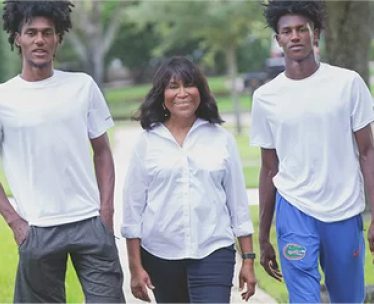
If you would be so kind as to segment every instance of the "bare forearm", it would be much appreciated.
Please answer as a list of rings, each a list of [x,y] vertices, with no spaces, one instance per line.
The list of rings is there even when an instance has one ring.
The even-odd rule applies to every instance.
[[[112,155],[109,150],[94,155],[95,170],[100,196],[101,209],[104,209],[113,212],[114,187],[115,181],[114,165]]]
[[[238,240],[241,252],[244,253],[253,252],[253,246],[252,235],[247,235],[249,236],[244,236],[238,237]]]
[[[259,237],[260,243],[264,241],[269,241],[269,238],[272,221],[274,214],[276,189],[273,183],[272,179],[276,172],[262,168],[260,172],[259,195],[259,202],[260,200],[259,209],[260,224],[259,227]]]
[[[241,253],[252,253],[253,251],[253,244],[252,237],[253,236],[250,235],[246,236],[238,237],[239,246],[240,246]],[[243,259],[242,262],[244,264],[248,264],[249,267],[250,265],[250,269],[252,269],[254,264],[254,260],[252,259]]]
[[[141,258],[140,249],[140,239],[138,238],[134,238],[132,239],[126,239],[128,258],[129,268],[131,273],[138,271],[141,267],[142,268]]]
[[[28,222],[24,219],[18,214],[10,203],[7,197],[1,184],[0,185],[0,212],[9,226],[13,232],[16,243],[19,245],[25,240],[29,227]]]
[[[367,197],[370,205],[371,205],[371,217],[373,221],[374,219],[374,149],[372,149],[364,156],[360,156],[360,165],[364,178],[367,193]]]
[[[0,213],[3,217],[9,226],[16,221],[22,219],[12,206],[7,197],[1,184],[0,185]]]

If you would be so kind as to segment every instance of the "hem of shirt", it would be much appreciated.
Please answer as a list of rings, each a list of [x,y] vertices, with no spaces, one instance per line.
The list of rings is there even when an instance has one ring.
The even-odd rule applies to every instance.
[[[186,255],[168,256],[161,254],[158,253],[148,248],[143,244],[141,244],[141,247],[148,252],[153,255],[159,258],[169,260],[173,260],[194,259],[202,259],[208,256],[215,251],[235,244],[234,240],[230,242],[223,242],[212,247],[208,247],[210,248],[206,251],[203,251],[203,253],[198,255]]]
[[[29,226],[44,227],[60,226],[61,225],[73,223],[81,221],[98,216],[99,216],[99,210],[82,215],[78,216],[68,216],[70,217],[65,216],[60,218],[47,219],[37,220],[32,220],[28,221]]]
[[[254,142],[250,141],[250,146],[254,146],[263,148],[268,149],[275,149],[275,146],[271,144],[267,144],[258,142]]]
[[[140,227],[137,229],[131,228],[133,229],[129,229],[128,226],[126,227],[121,227],[121,229],[120,229],[122,237],[126,238],[127,239],[134,239],[141,238],[141,227]]]
[[[370,124],[374,121],[374,117],[371,117],[371,118],[357,126],[357,127],[352,128],[353,132],[355,132],[365,127]]]
[[[327,213],[328,217],[321,216],[320,214],[315,214],[317,213],[310,212],[310,210],[302,207],[300,201],[297,199],[289,197],[289,196],[282,193],[278,190],[277,190],[282,197],[290,204],[308,216],[312,217],[322,222],[326,223],[330,223],[342,221],[348,219],[357,215],[363,212],[365,208],[365,205],[355,212],[346,212],[342,215],[344,216],[336,217],[331,217],[331,213]]]
[[[99,137],[105,133],[106,131],[114,126],[114,122],[111,118],[108,122],[104,123],[98,131],[94,133],[89,133],[89,137],[90,139],[94,139]]]
[[[240,226],[241,227],[233,228],[233,230],[234,236],[238,238],[239,237],[252,235],[254,233],[254,229],[252,221],[247,221],[245,224]]]

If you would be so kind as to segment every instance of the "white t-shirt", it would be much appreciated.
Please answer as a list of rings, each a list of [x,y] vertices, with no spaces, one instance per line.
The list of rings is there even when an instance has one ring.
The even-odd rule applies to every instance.
[[[256,90],[253,100],[251,135],[251,144],[264,148],[275,149],[279,160],[279,170],[273,181],[279,193],[299,210],[324,222],[339,221],[356,215],[364,210],[365,203],[363,178],[360,168],[357,145],[354,136],[354,132],[366,126],[374,120],[373,101],[370,93],[364,82],[356,72],[322,63],[319,68],[312,76],[299,80],[293,80],[286,77],[284,73],[278,75],[275,79]]]
[[[162,123],[149,131],[143,132],[134,148],[124,187],[124,201],[122,235],[127,238],[140,238],[143,247],[155,256],[167,259],[202,258],[216,250],[233,244],[236,236],[245,236],[253,233],[253,226],[250,218],[243,174],[240,160],[233,137],[222,127],[198,118],[187,135],[181,148],[167,128]]]
[[[32,225],[45,227],[74,222],[98,215],[99,205],[99,193],[93,166],[89,139],[98,137],[106,132],[107,128],[114,124],[104,99],[99,89],[90,76],[82,73],[71,73],[54,70],[53,76],[45,80],[34,82],[25,81],[19,76],[13,78],[0,86],[0,113],[1,153],[4,169],[12,192],[14,196],[17,212]]]

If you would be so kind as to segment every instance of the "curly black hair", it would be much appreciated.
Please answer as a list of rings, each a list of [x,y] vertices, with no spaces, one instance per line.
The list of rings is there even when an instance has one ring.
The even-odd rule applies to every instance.
[[[293,0],[289,1],[277,0],[269,0],[268,3],[264,3],[265,8],[264,15],[268,24],[274,31],[274,32],[278,33],[278,22],[281,17],[288,14],[294,14],[301,15],[309,19],[313,22],[315,29],[323,30],[324,8],[322,1],[318,0],[310,1],[299,1]]]
[[[210,90],[205,76],[202,73],[198,67],[190,60],[182,56],[175,56],[166,60],[159,68],[154,75],[153,80],[152,87],[145,98],[145,100],[140,107],[138,114],[134,118],[140,121],[142,128],[148,130],[152,129],[157,123],[162,123],[169,119],[170,115],[169,111],[163,108],[165,90],[171,79],[174,77],[186,84],[192,85],[198,88],[200,96],[200,103],[196,111],[196,116],[212,123],[216,123],[220,124],[224,122],[220,117],[215,99]]]
[[[10,43],[12,51],[14,47],[16,33],[20,32],[23,25],[34,17],[46,17],[52,20],[59,38],[60,43],[63,39],[64,33],[69,31],[72,26],[70,15],[74,4],[69,1],[31,1],[9,0],[4,0],[3,25],[3,29],[9,34],[8,41]]]

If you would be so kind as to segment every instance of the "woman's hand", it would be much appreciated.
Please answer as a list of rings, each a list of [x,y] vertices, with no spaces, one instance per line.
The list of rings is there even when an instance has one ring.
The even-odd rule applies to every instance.
[[[135,272],[131,273],[131,285],[130,283],[132,293],[135,297],[144,301],[149,302],[151,301],[149,296],[148,293],[148,289],[152,289],[156,288],[154,287],[148,274],[148,273],[142,268]]]
[[[254,261],[249,259],[247,259],[242,261],[242,264],[241,269],[239,275],[239,288],[242,293],[241,294],[243,300],[248,301],[248,299],[255,293],[256,277],[255,279],[254,267],[253,265]],[[244,285],[246,285],[246,287],[244,290]]]

